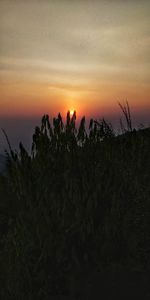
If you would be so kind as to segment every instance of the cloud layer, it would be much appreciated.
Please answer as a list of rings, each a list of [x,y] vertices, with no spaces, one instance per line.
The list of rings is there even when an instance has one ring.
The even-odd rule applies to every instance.
[[[150,44],[149,24],[150,2],[146,1],[90,1],[57,1],[40,1],[6,0],[0,2],[0,40],[1,44],[0,53],[0,113],[7,114],[9,107],[12,113],[39,114],[48,109],[54,112],[58,110],[65,110],[73,106],[79,110],[86,113],[94,112],[93,105],[95,106],[95,112],[99,109],[111,109],[118,99],[128,98],[131,105],[145,109],[150,108],[149,98],[150,60],[149,48]]]

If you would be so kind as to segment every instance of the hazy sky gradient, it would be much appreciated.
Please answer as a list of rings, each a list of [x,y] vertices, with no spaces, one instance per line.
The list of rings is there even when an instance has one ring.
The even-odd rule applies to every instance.
[[[55,114],[60,111],[65,114],[68,109],[76,109],[79,116],[84,114],[93,116],[110,114],[117,109],[117,101],[128,100],[134,113],[144,115],[150,108],[149,90],[150,70],[150,23],[149,19],[150,11],[150,1],[129,1],[71,0],[40,1],[30,0],[0,0],[0,7],[0,116],[40,116],[44,113]]]

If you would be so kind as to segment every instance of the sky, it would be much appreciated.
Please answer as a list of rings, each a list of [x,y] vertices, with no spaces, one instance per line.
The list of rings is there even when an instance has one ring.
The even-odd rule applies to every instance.
[[[68,110],[76,110],[79,117],[83,115],[95,117],[106,116],[114,116],[119,112],[118,102],[128,101],[134,117],[143,122],[148,122],[150,115],[150,90],[149,86],[150,80],[150,0],[132,0],[128,1],[114,0],[54,0],[0,0],[0,125],[7,119],[10,127],[10,120],[23,120],[41,117],[45,112],[54,117],[60,111],[64,116]]]

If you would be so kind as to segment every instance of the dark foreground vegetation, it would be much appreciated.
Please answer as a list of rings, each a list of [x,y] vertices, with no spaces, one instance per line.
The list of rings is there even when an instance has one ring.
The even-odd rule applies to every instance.
[[[121,123],[122,134],[116,136],[110,124],[106,123],[104,119],[98,122],[91,119],[89,130],[85,130],[85,118],[82,119],[78,131],[75,124],[76,114],[71,118],[69,112],[64,125],[60,113],[51,126],[47,115],[43,116],[41,127],[36,127],[33,137],[32,150],[29,155],[21,143],[19,153],[12,150],[8,140],[9,150],[7,157],[7,174],[0,177],[0,299],[13,300],[86,299],[110,299],[114,296],[118,299],[130,299],[135,296],[139,299],[150,299],[149,279],[150,269],[150,128],[136,130],[132,128],[129,111],[124,110],[127,127]]]

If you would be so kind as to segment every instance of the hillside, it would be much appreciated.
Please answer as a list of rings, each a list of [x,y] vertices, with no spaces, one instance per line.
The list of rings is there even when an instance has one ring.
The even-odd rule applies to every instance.
[[[21,143],[19,153],[14,152],[10,153],[8,163],[8,176],[1,179],[1,188],[3,192],[1,198],[1,234],[2,238],[1,247],[1,264],[3,289],[1,299],[50,299],[59,299],[63,295],[69,299],[92,299],[92,295],[97,292],[100,298],[102,291],[110,290],[112,295],[118,295],[119,300],[121,296],[119,285],[126,288],[125,298],[137,295],[143,295],[143,299],[150,292],[147,277],[150,272],[150,138],[150,128],[139,130],[129,128],[120,135],[116,136],[111,125],[107,123],[104,119],[99,122],[91,120],[88,134],[85,129],[85,118],[82,119],[78,131],[76,127],[76,116],[71,117],[68,113],[65,125],[60,115],[51,124],[47,115],[42,118],[41,127],[36,127],[33,135],[32,152],[28,153]],[[133,277],[133,288],[128,281],[128,276]],[[113,282],[111,287],[112,278],[116,278]],[[11,294],[15,298],[8,298]]]

